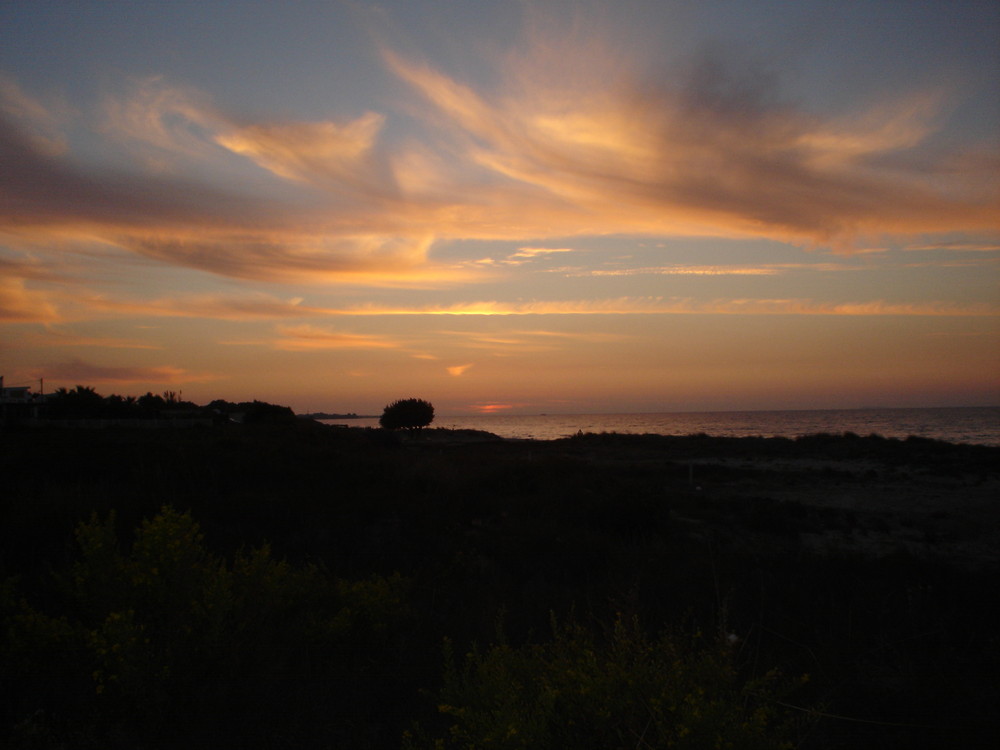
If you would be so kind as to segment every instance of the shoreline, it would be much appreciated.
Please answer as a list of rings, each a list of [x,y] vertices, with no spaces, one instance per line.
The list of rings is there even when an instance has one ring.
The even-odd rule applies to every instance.
[[[559,439],[583,433],[656,434],[678,436],[703,433],[719,437],[793,437],[820,433],[835,434],[852,433],[863,436],[875,434],[888,438],[905,439],[910,436],[943,440],[950,442],[1000,446],[1000,407],[942,407],[933,409],[918,408],[835,410],[801,410],[742,412],[694,412],[518,415],[496,414],[477,416],[436,417],[430,428],[485,430],[504,437],[539,439]],[[374,418],[340,421],[342,425],[378,427],[378,420]]]

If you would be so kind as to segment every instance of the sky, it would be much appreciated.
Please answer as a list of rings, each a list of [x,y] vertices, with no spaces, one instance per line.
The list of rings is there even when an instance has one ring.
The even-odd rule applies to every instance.
[[[196,403],[260,399],[296,410],[375,413],[398,398],[427,398],[441,415],[1000,405],[1000,4],[989,0],[622,1],[468,0],[153,2],[6,0],[0,4],[0,368],[6,386],[95,387],[102,395],[173,391]]]

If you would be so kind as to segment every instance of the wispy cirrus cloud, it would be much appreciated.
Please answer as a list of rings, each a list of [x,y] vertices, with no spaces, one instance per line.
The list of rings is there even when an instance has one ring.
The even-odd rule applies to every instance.
[[[194,373],[181,368],[167,365],[157,366],[103,366],[92,364],[80,359],[73,359],[51,364],[45,367],[45,377],[54,380],[82,383],[113,383],[117,384],[140,383],[167,385],[195,382],[204,382],[220,379],[221,376],[211,373]]]
[[[399,342],[385,336],[357,334],[332,330],[311,325],[302,325],[298,326],[279,326],[277,330],[280,338],[273,342],[275,348],[287,351],[304,351],[338,349],[397,349],[401,346]]]
[[[93,336],[82,336],[56,326],[48,326],[44,332],[35,334],[29,334],[22,336],[20,343],[31,346],[47,346],[122,349],[157,350],[162,349],[161,345],[153,344],[132,338],[105,337]]]
[[[722,266],[675,265],[663,266],[604,269],[592,269],[575,271],[563,270],[566,276],[624,276],[647,275],[693,276],[768,276],[781,274],[783,270],[770,266],[754,267]]]
[[[541,257],[546,257],[550,255],[575,252],[573,248],[557,248],[535,247],[520,247],[517,251],[506,258],[506,262],[512,264],[520,264]]]
[[[461,348],[471,350],[488,352],[490,356],[499,357],[505,356],[515,353],[539,353],[555,351],[560,347],[550,342],[540,341],[536,338],[515,333],[504,335],[462,331],[442,331],[438,334],[458,341]]]
[[[240,320],[298,318],[327,314],[329,310],[303,305],[301,298],[281,299],[265,294],[234,296],[204,294],[141,300],[117,299],[105,296],[93,295],[81,296],[80,301],[88,310],[109,313],[156,317],[206,318],[220,320]]]
[[[37,281],[67,282],[70,277],[65,268],[55,269],[50,265],[32,257],[13,258],[0,255],[0,274],[7,279],[15,279]]]
[[[250,125],[216,135],[216,141],[231,151],[249,158],[264,169],[284,178],[342,189],[341,184],[360,188],[371,183],[374,166],[370,159],[377,137],[385,122],[385,116],[370,111],[356,120],[342,124],[331,122],[298,122]]]
[[[539,330],[527,330],[516,332],[526,336],[561,339],[569,341],[585,343],[607,343],[632,339],[634,336],[625,334],[594,331],[567,331]]]
[[[0,279],[0,322],[35,323],[51,323],[59,321],[61,317],[57,307],[50,300],[48,295],[28,288],[23,279],[12,277]]]
[[[353,306],[320,306],[305,304],[302,297],[284,299],[261,293],[239,296],[208,294],[133,300],[78,292],[52,295],[27,289],[22,279],[0,279],[0,321],[53,323],[111,315],[127,315],[139,317],[197,318],[237,321],[297,319],[354,316],[467,316],[701,314],[893,315],[1000,316],[1000,307],[993,305],[938,302],[920,303],[891,303],[878,300],[865,302],[822,302],[806,299],[768,299],[754,298],[699,300],[683,297],[628,297],[564,300],[538,300],[514,302],[489,300],[413,306],[366,303]],[[508,343],[525,346],[524,340],[508,341],[493,334],[476,334],[485,348]],[[306,340],[311,336],[316,343],[310,348],[320,348],[321,334],[305,326],[299,329],[303,334],[300,348],[307,348]],[[525,335],[571,335],[540,331],[521,331]],[[331,348],[338,340],[346,344],[353,340],[346,335],[342,340],[332,336],[328,341]],[[59,311],[52,299],[58,299],[69,312]],[[377,338],[371,340],[372,346],[381,346]],[[785,265],[796,268],[799,264],[776,264],[779,268]]]
[[[489,352],[493,356],[505,356],[513,354],[552,352],[571,346],[583,344],[605,344],[632,339],[629,335],[601,332],[560,331],[536,329],[506,331],[502,334],[493,334],[476,331],[440,331],[437,333],[460,341],[463,348]]]
[[[226,126],[228,119],[206,94],[195,87],[168,82],[161,74],[131,80],[126,91],[119,95],[106,94],[101,104],[102,116],[101,131],[124,145],[140,163],[155,172],[173,172],[181,166],[176,161],[178,156],[201,158],[211,156],[214,144],[206,135]]]
[[[392,211],[372,196],[380,190],[369,185],[377,171],[352,151],[364,152],[364,139],[376,136],[375,118],[363,119],[337,130],[331,123],[266,124],[237,127],[187,91],[176,91],[161,82],[142,94],[143,101],[134,106],[121,105],[117,130],[144,149],[144,158],[157,163],[147,171],[96,169],[73,160],[72,154],[55,154],[40,147],[24,126],[0,111],[0,160],[6,165],[0,185],[0,232],[12,246],[99,242],[165,263],[237,278],[322,283],[340,280],[375,286],[431,286],[474,278],[472,270],[432,263],[426,255],[435,234],[427,218],[411,223],[399,205]],[[210,162],[228,153],[264,164],[273,173],[321,184],[331,195],[320,201],[315,196],[300,205],[279,190],[265,199],[227,185],[219,188],[204,179],[176,175],[184,165],[171,163],[178,154]],[[334,167],[339,162],[354,163],[355,175]],[[217,138],[226,142],[235,152],[213,142]],[[341,140],[340,149],[322,140]],[[392,193],[391,179],[385,180],[387,195]],[[346,203],[338,206],[333,193]]]
[[[424,227],[397,233],[398,218],[365,221],[364,210],[317,215],[280,199],[270,201],[226,191],[181,178],[118,172],[95,172],[39,152],[18,129],[0,119],[0,159],[6,166],[0,185],[0,234],[6,234],[10,244],[44,245],[48,241],[90,243],[99,242],[165,263],[241,279],[325,283],[341,280],[375,286],[432,286],[472,279],[473,270],[429,262],[427,255],[434,234]]]
[[[24,91],[14,78],[0,71],[0,111],[16,121],[22,122],[29,130],[29,138],[34,146],[42,152],[52,156],[64,154],[68,148],[66,139],[60,125],[68,116],[69,107],[59,101],[46,103]]]
[[[567,276],[628,276],[651,275],[678,276],[774,276],[797,272],[831,273],[866,270],[865,266],[854,265],[845,263],[771,263],[758,265],[712,265],[678,264],[655,266],[585,269],[551,269],[555,273],[560,273]]]
[[[382,235],[307,236],[291,231],[284,234],[232,229],[226,232],[194,234],[166,233],[160,236],[132,237],[125,242],[126,246],[140,254],[164,262],[242,279],[315,284],[341,282],[376,287],[433,288],[475,279],[472,269],[427,262],[427,252],[432,240],[429,236],[400,238]]]
[[[1000,316],[1000,307],[987,304],[975,304],[965,305],[941,302],[919,303],[896,303],[881,301],[833,303],[794,299],[736,299],[705,305],[706,312],[721,314],[771,314],[794,315],[883,316],[978,317]]]
[[[494,84],[486,85],[449,74],[427,62],[384,48],[384,65],[416,95],[418,104],[404,112],[424,120],[403,139],[386,135],[401,119],[393,109],[307,121],[265,115],[252,120],[231,112],[203,91],[156,76],[138,80],[126,93],[104,99],[102,135],[135,155],[140,169],[97,169],[72,153],[51,112],[8,77],[0,80],[0,160],[6,166],[0,186],[0,231],[19,239],[101,242],[167,264],[247,280],[428,288],[482,280],[491,265],[436,263],[432,249],[439,240],[468,239],[532,242],[497,263],[514,266],[570,249],[544,247],[545,239],[597,234],[689,235],[768,238],[803,244],[845,247],[882,235],[1000,230],[1000,191],[994,178],[1000,159],[995,146],[929,147],[943,121],[949,93],[939,86],[888,95],[880,104],[833,115],[819,115],[783,98],[778,77],[753,62],[712,51],[642,72],[609,43],[604,26],[574,18],[540,32],[539,12],[530,12],[521,39],[494,61]],[[41,141],[34,135],[42,121],[52,134]],[[240,178],[255,173],[252,189]]]
[[[867,235],[999,228],[997,186],[991,175],[999,159],[995,147],[934,157],[921,149],[939,127],[946,96],[937,88],[900,94],[870,109],[824,118],[782,100],[773,76],[746,61],[709,53],[658,77],[670,83],[655,86],[616,59],[600,60],[601,41],[528,34],[528,41],[511,52],[496,91],[478,89],[423,62],[385,51],[386,64],[429,103],[428,118],[461,146],[466,161],[524,188],[537,188],[552,224],[573,220],[581,232],[605,231],[764,237],[814,244],[847,243]],[[523,225],[541,214],[511,215],[511,226]],[[594,80],[614,82],[595,89]]]
[[[65,237],[70,230],[88,238],[103,237],[112,242],[115,234],[142,233],[149,230],[186,227],[190,230],[225,224],[250,217],[255,209],[263,216],[274,215],[266,202],[245,198],[239,200],[234,196],[195,181],[91,168],[76,163],[67,155],[53,155],[40,150],[23,129],[7,118],[0,116],[0,155],[6,167],[0,185],[0,230],[50,232]]]
[[[219,157],[223,150],[252,162],[275,176],[322,187],[340,189],[338,183],[343,182],[349,187],[359,187],[370,183],[375,164],[370,159],[385,121],[384,115],[372,111],[349,121],[275,121],[245,122],[220,107],[205,93],[195,88],[169,82],[162,76],[150,76],[132,82],[130,89],[123,95],[106,97],[104,101],[104,130],[119,137],[139,154],[141,162],[153,167],[154,171],[173,171],[181,166],[172,162],[178,157]]]
[[[1000,242],[983,242],[967,241],[965,242],[946,242],[908,245],[903,248],[904,250],[915,251],[939,251],[970,252],[1000,252]]]
[[[486,301],[459,303],[441,306],[397,307],[369,305],[325,311],[330,315],[382,316],[396,315],[405,316],[494,316],[545,315],[641,315],[645,314],[754,315],[813,315],[1000,316],[1000,307],[988,304],[920,303],[894,303],[882,301],[832,303],[803,299],[767,299],[757,298],[702,300],[690,298],[646,297],[619,297],[621,298],[518,302]]]
[[[901,265],[905,268],[979,268],[996,270],[1000,263],[1000,257],[982,257],[955,257],[950,257],[937,258],[933,260],[910,262]]]

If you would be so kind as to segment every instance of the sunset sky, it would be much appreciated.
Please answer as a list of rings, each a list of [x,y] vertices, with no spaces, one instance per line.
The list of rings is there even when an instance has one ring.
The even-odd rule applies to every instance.
[[[555,2],[538,1],[114,2],[11,0],[0,4],[0,370],[6,385],[93,386],[102,394],[178,391],[191,401],[260,399],[305,411],[379,412],[391,400],[416,396],[432,401],[439,414],[654,411],[1000,404],[1000,4],[992,0]]]

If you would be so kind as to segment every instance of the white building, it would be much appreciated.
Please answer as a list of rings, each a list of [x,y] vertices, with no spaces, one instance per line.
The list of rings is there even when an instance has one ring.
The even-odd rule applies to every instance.
[[[0,426],[5,426],[37,420],[39,416],[40,408],[44,401],[44,395],[32,393],[30,387],[26,386],[7,387],[3,386],[3,376],[0,376]]]

